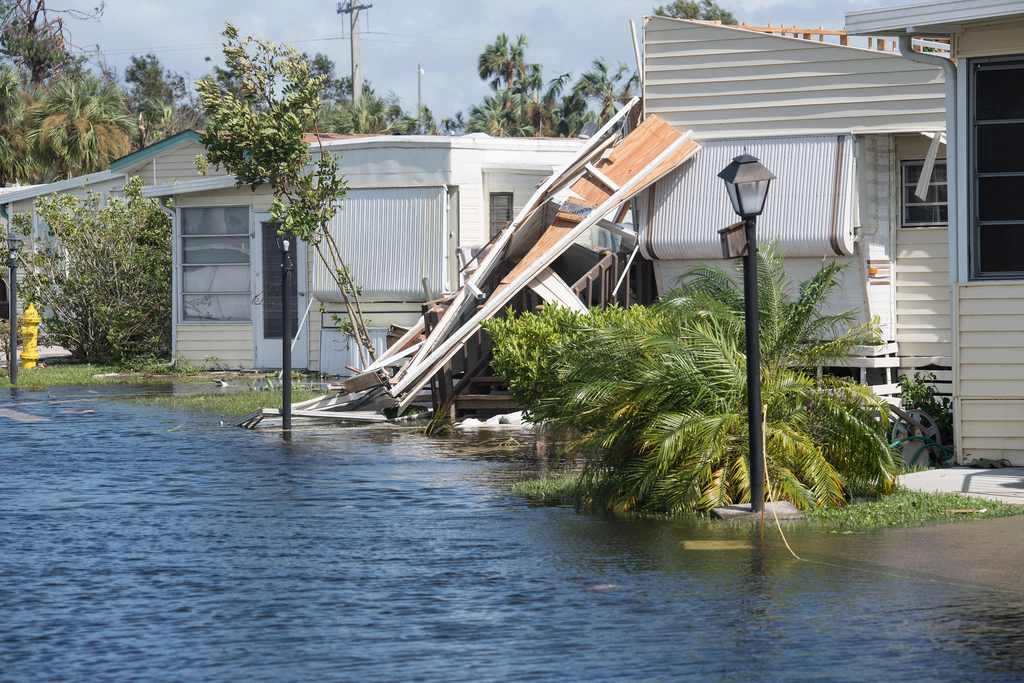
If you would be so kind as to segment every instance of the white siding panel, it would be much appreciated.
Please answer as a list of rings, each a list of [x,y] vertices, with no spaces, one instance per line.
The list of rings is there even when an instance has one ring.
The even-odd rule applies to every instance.
[[[961,399],[959,403],[961,436],[960,443],[960,458],[962,462],[969,462],[976,458],[1008,459],[1015,465],[1024,465],[1024,400],[995,400]]]
[[[444,187],[422,188],[361,189],[349,190],[331,224],[331,233],[339,248],[343,260],[366,300],[391,301],[426,301],[423,279],[427,280],[430,297],[437,297],[446,287],[446,236],[447,196]],[[321,301],[337,301],[338,296],[333,278],[325,265],[318,260],[314,272],[312,293]]]
[[[720,257],[721,249],[718,230],[737,221],[721,180],[717,175],[737,155],[747,152],[756,156],[777,176],[771,187],[764,212],[758,221],[758,239],[762,244],[777,243],[787,257],[816,257],[853,253],[854,142],[851,136],[806,136],[793,138],[759,138],[703,141],[701,154],[657,183],[653,189],[653,201],[640,201],[644,231],[642,242],[647,257],[659,259],[704,259]]]
[[[253,367],[253,333],[251,324],[185,324],[179,323],[176,327],[176,350],[177,356],[194,363],[201,364],[209,363],[221,368],[232,369],[244,369]]]
[[[908,61],[895,54],[770,35],[734,28],[652,16],[645,25],[645,109],[682,128],[692,128],[698,137],[713,138],[777,135],[944,130],[944,93],[940,69]]]

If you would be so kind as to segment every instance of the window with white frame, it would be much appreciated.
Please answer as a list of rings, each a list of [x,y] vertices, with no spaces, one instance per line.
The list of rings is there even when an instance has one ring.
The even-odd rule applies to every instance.
[[[948,224],[948,199],[947,170],[945,161],[935,161],[923,198],[918,196],[916,191],[924,166],[924,161],[903,161],[902,166],[902,227],[944,226]]]
[[[224,322],[247,321],[251,320],[249,207],[202,207],[180,209],[181,320],[185,322]]]

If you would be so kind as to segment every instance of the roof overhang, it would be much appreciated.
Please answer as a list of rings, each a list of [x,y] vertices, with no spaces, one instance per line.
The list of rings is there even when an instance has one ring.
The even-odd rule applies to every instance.
[[[143,187],[142,195],[148,197],[161,197],[232,188],[237,186],[237,181],[234,175],[205,177],[193,180],[179,181],[167,184]]]
[[[122,173],[106,170],[52,183],[31,186],[0,194],[0,203],[7,204],[44,195],[73,189],[123,177]]]
[[[951,35],[961,32],[965,26],[1024,16],[1024,0],[941,0],[937,2],[920,2],[898,6],[851,12],[846,15],[846,29],[852,35],[893,36],[907,35],[916,36],[936,36]]]

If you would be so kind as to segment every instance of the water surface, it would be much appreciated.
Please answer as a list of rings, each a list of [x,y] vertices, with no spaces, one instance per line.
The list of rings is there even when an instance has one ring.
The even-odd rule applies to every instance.
[[[299,432],[290,444],[276,434],[221,427],[218,420],[109,400],[92,389],[2,395],[0,406],[45,418],[30,424],[0,417],[0,675],[5,680],[685,680],[1020,680],[1024,675],[1024,602],[1014,566],[989,579],[943,569],[971,563],[958,546],[968,525],[936,537],[890,531],[853,537],[794,532],[798,551],[817,562],[796,562],[770,534],[766,545],[740,551],[688,552],[678,546],[686,538],[757,539],[747,530],[694,527],[682,523],[615,521],[559,508],[532,508],[508,492],[508,481],[561,464],[524,433],[489,433],[462,439],[430,439],[408,429],[332,429]],[[1019,554],[1024,546],[1024,521],[999,520],[1003,527],[972,526],[996,533]],[[944,560],[909,568],[902,560],[914,543]]]

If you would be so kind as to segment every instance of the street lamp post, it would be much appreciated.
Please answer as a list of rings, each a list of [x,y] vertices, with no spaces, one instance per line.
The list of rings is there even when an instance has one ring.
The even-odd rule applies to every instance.
[[[747,386],[748,408],[748,437],[751,507],[754,512],[762,512],[764,505],[764,468],[760,366],[756,220],[762,212],[770,185],[775,176],[754,157],[747,153],[735,158],[719,175],[725,182],[730,201],[735,212],[742,219],[746,240],[743,254]]]
[[[294,267],[291,248],[294,242],[294,237],[288,232],[279,237],[282,259],[281,269],[282,275],[282,290],[281,294],[282,306],[282,406],[281,410],[282,422],[282,429],[287,432],[291,430],[292,417],[291,352],[292,333],[289,306],[289,299],[290,283]]]
[[[9,232],[7,239],[9,275],[9,289],[8,293],[9,303],[9,312],[10,334],[9,345],[10,352],[7,360],[11,385],[17,384],[18,360],[17,340],[18,336],[17,280],[17,255],[21,239],[13,232]]]

